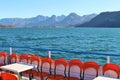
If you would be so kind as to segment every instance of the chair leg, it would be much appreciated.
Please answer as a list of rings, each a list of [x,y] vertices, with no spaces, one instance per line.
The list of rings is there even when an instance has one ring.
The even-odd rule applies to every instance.
[[[29,80],[32,80],[32,76],[33,75],[29,74]]]

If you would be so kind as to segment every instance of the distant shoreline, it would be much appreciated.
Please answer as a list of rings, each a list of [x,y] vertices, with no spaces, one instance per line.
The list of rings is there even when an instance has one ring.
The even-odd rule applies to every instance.
[[[120,27],[11,27],[5,26],[7,27],[1,27],[0,25],[0,28],[42,28],[40,29],[45,28],[120,28]]]

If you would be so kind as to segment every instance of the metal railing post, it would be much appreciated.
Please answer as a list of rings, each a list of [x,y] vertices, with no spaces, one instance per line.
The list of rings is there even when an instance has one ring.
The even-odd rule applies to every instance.
[[[110,63],[110,56],[107,56],[107,63]]]
[[[51,51],[48,51],[48,57],[51,58]]]
[[[11,63],[10,56],[12,53],[12,47],[10,47],[10,54],[8,56],[8,64],[10,64]]]
[[[12,47],[10,47],[10,56],[12,53]]]

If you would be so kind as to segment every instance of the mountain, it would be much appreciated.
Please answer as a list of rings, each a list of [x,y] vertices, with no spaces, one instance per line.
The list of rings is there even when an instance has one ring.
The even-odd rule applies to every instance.
[[[31,18],[5,18],[0,20],[0,24],[7,25],[12,25],[18,27],[27,27],[27,25],[31,24],[35,24],[36,22],[40,22],[45,20],[49,18],[46,16],[38,15],[38,16]]]
[[[16,27],[60,27],[73,26],[75,25],[84,23],[89,21],[96,16],[96,14],[92,15],[94,14],[82,16],[77,15],[79,14],[73,13],[71,13],[67,16],[63,15],[59,16],[53,15],[51,17],[39,15],[35,17],[29,18],[8,18],[0,19],[0,24],[8,26],[6,25],[12,25]]]
[[[91,15],[86,15],[82,16],[81,24],[82,24],[86,22],[88,22],[92,19],[98,15],[95,14],[89,14]]]
[[[42,21],[37,21],[34,23],[30,23],[24,26],[35,27],[40,27],[38,26],[42,27],[42,26],[46,27],[47,25],[47,27],[56,26],[55,24],[60,21],[61,21],[66,17],[63,15],[59,16],[53,15],[52,16]]]
[[[77,27],[120,27],[120,11],[116,11],[114,12],[104,12],[98,15],[90,21],[83,24],[77,25]]]
[[[80,23],[81,23],[81,19],[83,18],[75,13],[72,13],[67,16],[66,17],[66,18],[56,24],[56,25],[61,26],[65,26],[74,25]]]

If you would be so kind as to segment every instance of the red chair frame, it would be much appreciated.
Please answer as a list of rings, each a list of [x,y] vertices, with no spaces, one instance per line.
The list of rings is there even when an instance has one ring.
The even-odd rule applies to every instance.
[[[89,62],[85,62],[83,65],[83,80],[84,78],[84,73],[87,68],[94,68],[96,71],[96,78],[98,75],[98,71],[99,67],[98,63],[90,61]]]
[[[103,67],[103,76],[104,74],[107,70],[112,70],[116,72],[117,74],[117,78],[119,78],[120,68],[117,64],[107,63],[109,64],[105,64]]]
[[[13,53],[10,55],[10,63],[12,63],[11,61],[14,57],[15,60],[15,64],[16,63],[18,59],[19,62],[19,55],[17,53]]]
[[[6,52],[0,52],[0,57],[3,57],[4,59],[4,63],[2,64],[0,64],[0,66],[5,65],[7,61],[6,62],[7,54]]]
[[[70,74],[71,70],[70,70],[72,66],[78,66],[80,69],[80,79],[81,77],[82,70],[83,66],[83,64],[80,60],[72,59],[74,60],[70,60],[69,65],[68,74],[68,78],[72,78],[70,76]],[[69,80],[70,79],[68,79],[68,80]]]

